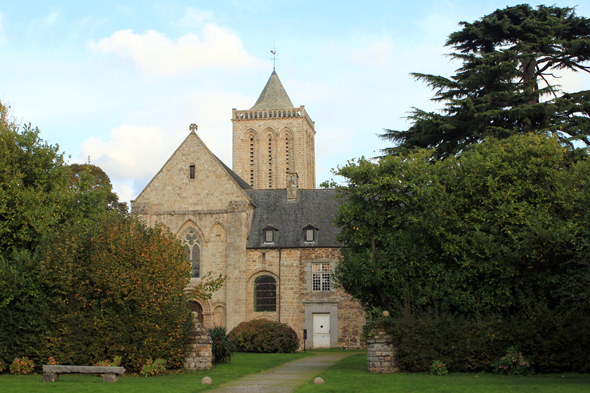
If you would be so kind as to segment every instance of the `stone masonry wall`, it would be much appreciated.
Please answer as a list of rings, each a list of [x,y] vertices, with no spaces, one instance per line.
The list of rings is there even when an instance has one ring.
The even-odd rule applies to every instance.
[[[266,118],[250,119],[237,119],[235,109],[232,120],[233,126],[233,150],[232,169],[249,184],[251,183],[251,170],[253,170],[253,189],[269,189],[269,168],[272,174],[272,189],[286,189],[286,173],[297,173],[299,177],[299,189],[315,189],[315,134],[314,125],[307,116],[297,117]],[[289,139],[289,155],[287,160],[286,149],[286,139]],[[269,139],[271,139],[271,156],[269,160]],[[253,148],[253,163],[250,157],[251,147]],[[254,140],[252,147],[250,140],[251,136]]]
[[[195,313],[193,313],[193,324],[194,326],[189,337],[189,342],[187,345],[187,351],[185,354],[185,361],[184,368],[192,370],[211,370],[213,360],[212,345],[212,341],[208,331],[199,321]]]
[[[377,331],[372,337],[367,339],[367,359],[368,371],[372,373],[392,373],[399,372],[399,368],[397,362],[395,350],[392,343],[392,337],[384,332],[382,331]]]

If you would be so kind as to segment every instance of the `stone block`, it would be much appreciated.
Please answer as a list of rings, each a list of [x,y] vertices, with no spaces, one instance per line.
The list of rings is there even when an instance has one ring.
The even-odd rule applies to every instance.
[[[119,376],[118,375],[109,373],[110,374],[104,374],[103,377],[103,382],[108,383],[114,383],[118,381],[119,380]]]
[[[44,373],[43,376],[43,382],[55,382],[59,379],[59,375],[54,373]]]

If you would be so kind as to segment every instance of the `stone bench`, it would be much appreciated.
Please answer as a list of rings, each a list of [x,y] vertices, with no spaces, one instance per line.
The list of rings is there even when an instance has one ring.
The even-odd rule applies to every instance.
[[[43,365],[43,382],[54,382],[58,380],[60,374],[69,374],[73,373],[86,374],[103,374],[103,382],[112,383],[118,381],[120,375],[124,374],[124,367],[92,366],[84,366],[62,365]]]

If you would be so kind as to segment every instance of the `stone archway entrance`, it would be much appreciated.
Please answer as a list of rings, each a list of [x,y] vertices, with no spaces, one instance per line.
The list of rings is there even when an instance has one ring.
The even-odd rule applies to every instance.
[[[196,312],[198,315],[198,319],[201,324],[203,324],[204,320],[203,313],[203,308],[199,302],[195,301],[189,301],[188,305],[187,306],[192,312]]]

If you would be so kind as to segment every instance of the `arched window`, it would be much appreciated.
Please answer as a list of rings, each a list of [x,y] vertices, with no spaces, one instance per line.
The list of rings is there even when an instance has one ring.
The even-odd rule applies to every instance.
[[[191,277],[196,278],[200,278],[201,256],[201,240],[195,229],[190,228],[182,239],[182,243],[185,248],[186,259],[191,263]]]
[[[269,137],[268,144],[268,163],[269,165],[268,174],[269,188],[272,188],[272,138]]]
[[[253,171],[254,165],[254,139],[252,136],[250,139],[250,145],[249,156],[251,169],[250,170],[250,183],[249,181],[250,186],[254,187],[254,169]]]
[[[256,277],[254,287],[255,292],[254,296],[255,300],[254,308],[256,312],[262,312],[267,311],[272,312],[276,311],[276,280],[272,276],[265,275]]]

